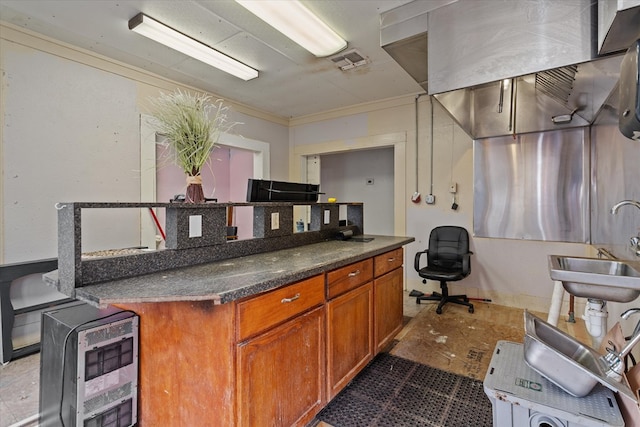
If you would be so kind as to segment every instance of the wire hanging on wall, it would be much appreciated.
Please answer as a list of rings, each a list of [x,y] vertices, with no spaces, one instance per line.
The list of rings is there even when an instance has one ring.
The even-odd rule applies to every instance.
[[[429,194],[426,199],[427,204],[435,204],[435,197],[433,194],[433,168],[434,160],[433,162],[434,148],[433,134],[434,126],[434,111],[433,96],[429,96],[430,104],[430,185]]]
[[[451,136],[452,134],[451,143],[451,155],[450,178],[450,191],[452,194],[452,202],[451,209],[455,211],[459,207],[456,200],[457,186],[454,181],[453,178],[454,159],[455,137],[454,123],[452,120],[451,127]]]
[[[418,102],[420,97],[427,94],[425,93],[416,95],[414,103],[415,105],[414,111],[415,109],[415,191],[411,197],[411,202],[418,204],[421,200],[421,196],[419,190],[419,125]]]

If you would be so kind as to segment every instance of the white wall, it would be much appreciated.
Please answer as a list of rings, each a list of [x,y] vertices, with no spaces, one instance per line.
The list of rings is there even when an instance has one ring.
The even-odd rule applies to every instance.
[[[1,220],[0,239],[0,263],[10,263],[57,257],[57,214],[54,206],[56,202],[121,201],[140,201],[140,116],[148,113],[150,97],[179,88],[177,84],[146,72],[97,56],[91,52],[69,48],[54,41],[14,27],[2,26],[0,42],[0,57],[2,68],[2,152],[0,183]],[[240,122],[234,131],[244,137],[269,143],[271,178],[284,180],[288,175],[288,128],[286,120],[225,100],[231,109],[230,120]],[[140,214],[136,212],[123,213],[83,211],[83,243],[90,251],[95,242],[100,241],[101,246],[123,247],[139,245]],[[195,89],[181,86],[184,91]]]
[[[0,264],[15,263],[57,257],[57,212],[54,205],[59,202],[135,202],[141,199],[141,136],[140,117],[148,113],[149,98],[178,88],[175,83],[79,49],[71,48],[26,30],[0,25],[0,67],[2,71],[0,114],[2,121],[0,128]],[[83,251],[139,246],[141,223],[150,219],[147,210],[92,209],[83,211]],[[288,121],[227,100],[225,104],[231,107],[230,120],[243,123],[235,129],[242,137],[269,143],[270,159],[269,169],[274,180],[288,177]],[[41,302],[60,299],[65,296],[45,286],[39,274],[13,282],[11,289],[11,300],[18,307],[28,307]],[[39,316],[23,316],[16,320],[13,339],[16,348],[38,341]],[[184,187],[184,177],[181,173],[179,187]],[[184,91],[195,89],[181,86]]]

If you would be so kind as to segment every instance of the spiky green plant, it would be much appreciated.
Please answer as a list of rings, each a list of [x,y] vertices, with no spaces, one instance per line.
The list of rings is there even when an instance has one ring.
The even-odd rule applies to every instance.
[[[227,107],[223,106],[222,100],[211,101],[211,97],[204,94],[194,94],[178,90],[170,94],[162,93],[158,98],[152,99],[153,115],[157,121],[156,127],[157,131],[165,136],[169,145],[172,149],[175,163],[189,176],[194,176],[198,175],[218,142],[220,134],[231,129],[234,124],[227,121]]]
[[[193,195],[191,183],[199,183],[202,168],[207,162],[220,137],[221,133],[229,131],[235,124],[227,120],[228,107],[224,106],[222,100],[211,101],[211,97],[204,94],[194,94],[184,91],[178,90],[172,93],[163,93],[157,98],[151,99],[152,113],[155,119],[154,124],[157,131],[165,136],[170,155],[175,163],[183,170],[188,177],[197,177],[197,180],[188,178],[187,201],[198,202],[204,201],[204,196],[200,185],[198,194]]]

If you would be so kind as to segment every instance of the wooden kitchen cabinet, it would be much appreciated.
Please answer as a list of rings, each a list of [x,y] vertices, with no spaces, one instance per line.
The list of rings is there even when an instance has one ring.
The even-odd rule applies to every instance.
[[[213,301],[178,301],[118,304],[121,308],[134,310],[140,317],[140,347],[138,420],[141,427],[162,425],[259,426],[304,426],[311,422],[320,410],[359,373],[376,354],[387,346],[402,326],[403,252],[400,248],[281,287],[224,304],[217,304]]]
[[[374,257],[374,270],[375,278],[373,288],[374,286],[375,350],[376,354],[384,349],[393,339],[397,333],[401,330],[403,321],[403,282],[404,278],[402,266],[403,262],[403,249],[399,248],[378,256]]]
[[[403,265],[403,248],[399,248],[374,257],[374,276],[379,277]]]
[[[375,345],[376,353],[382,351],[393,339],[397,333],[401,330],[403,322],[403,269],[400,267],[374,280]]]
[[[324,307],[319,307],[312,311],[299,316],[261,335],[239,344],[237,354],[237,380],[238,426],[303,426],[309,423],[324,405],[324,348],[325,324]]]
[[[238,330],[239,342],[237,346],[237,382],[238,426],[303,426],[309,423],[326,402],[324,392],[325,370],[325,339],[324,276],[320,275],[238,303]]]
[[[332,398],[349,383],[366,364],[372,359],[374,354],[373,325],[373,285],[372,281],[373,267],[372,258],[362,262],[351,265],[327,274],[328,295],[333,295],[332,289],[351,289],[346,292],[332,299],[327,302],[327,387],[328,399]]]

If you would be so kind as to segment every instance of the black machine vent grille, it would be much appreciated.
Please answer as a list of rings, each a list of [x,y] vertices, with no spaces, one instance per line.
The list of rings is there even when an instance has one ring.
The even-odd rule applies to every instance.
[[[133,425],[133,404],[132,399],[128,399],[119,405],[91,418],[84,421],[84,427],[125,427]]]
[[[119,401],[132,395],[132,383],[130,382],[117,388],[96,396],[89,400],[83,402],[83,406],[84,414],[89,414],[114,402]]]
[[[98,377],[130,364],[134,362],[134,341],[132,336],[128,338],[105,346],[96,348],[85,353],[85,381]]]
[[[129,320],[121,323],[115,323],[105,327],[96,329],[86,333],[85,339],[88,346],[93,346],[102,342],[123,336],[131,334],[133,330],[133,321]]]

